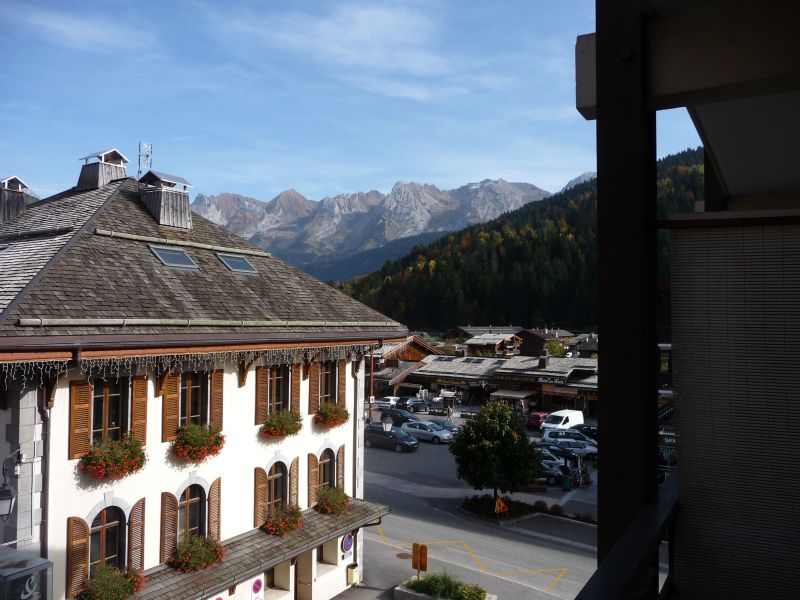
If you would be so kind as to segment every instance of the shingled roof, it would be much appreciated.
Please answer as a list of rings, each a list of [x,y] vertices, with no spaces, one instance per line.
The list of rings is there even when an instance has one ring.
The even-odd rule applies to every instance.
[[[406,328],[195,214],[191,230],[159,225],[140,201],[137,181],[125,178],[93,191],[77,193],[72,190],[34,205],[20,217],[0,226],[0,246],[9,245],[0,255],[0,338],[44,336],[169,335],[242,338],[256,336],[260,339],[315,338],[352,338],[359,335],[395,337],[406,334]],[[154,238],[187,252],[200,268],[184,269],[163,265],[150,249]],[[257,270],[256,275],[232,272],[216,254],[223,250],[228,253],[241,253]],[[31,233],[53,230],[32,238]]]

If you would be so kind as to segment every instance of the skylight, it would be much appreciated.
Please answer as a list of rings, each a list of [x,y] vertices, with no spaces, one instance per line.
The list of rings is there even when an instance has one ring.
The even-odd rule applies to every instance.
[[[217,253],[217,255],[224,264],[232,271],[246,273],[257,273],[257,271],[249,261],[241,255],[231,254]]]
[[[198,265],[193,260],[186,251],[179,249],[160,246],[150,245],[151,250],[164,265],[172,267],[188,268],[197,269]]]

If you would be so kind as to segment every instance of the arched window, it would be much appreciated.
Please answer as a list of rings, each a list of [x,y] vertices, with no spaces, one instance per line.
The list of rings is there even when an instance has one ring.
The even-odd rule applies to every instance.
[[[286,495],[288,487],[287,482],[287,470],[285,465],[281,462],[275,462],[272,466],[267,474],[267,505],[266,507],[268,512],[278,508],[286,503]]]
[[[327,449],[321,454],[318,465],[318,484],[319,488],[326,487],[335,487],[335,457],[333,452],[331,449]]]
[[[101,511],[92,522],[90,537],[90,549],[89,576],[91,577],[98,566],[109,565],[124,570],[125,524],[125,517],[123,511],[117,507],[108,507]]]
[[[203,489],[200,485],[195,484],[187,487],[181,495],[178,504],[178,542],[182,541],[188,538],[192,534],[201,536],[205,536],[206,532],[205,521],[205,493]]]

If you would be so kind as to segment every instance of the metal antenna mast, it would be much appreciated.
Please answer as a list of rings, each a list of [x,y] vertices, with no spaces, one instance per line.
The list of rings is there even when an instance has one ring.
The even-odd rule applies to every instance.
[[[138,172],[137,179],[140,179],[143,173],[151,168],[152,162],[152,144],[148,142],[140,141],[139,144],[138,167]]]

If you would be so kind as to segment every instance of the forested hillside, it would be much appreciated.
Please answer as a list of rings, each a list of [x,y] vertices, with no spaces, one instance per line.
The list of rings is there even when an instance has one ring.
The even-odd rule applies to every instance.
[[[597,326],[597,305],[596,180],[592,180],[538,202],[527,205],[492,221],[452,233],[432,243],[415,248],[403,258],[387,262],[381,270],[346,282],[341,287],[345,292],[413,329],[440,330],[463,324],[516,324],[527,326],[549,323],[568,329],[587,330]],[[658,211],[661,218],[670,213],[693,211],[693,202],[703,198],[703,150],[699,148],[666,157],[658,163]],[[660,256],[667,256],[666,236],[660,236]]]

